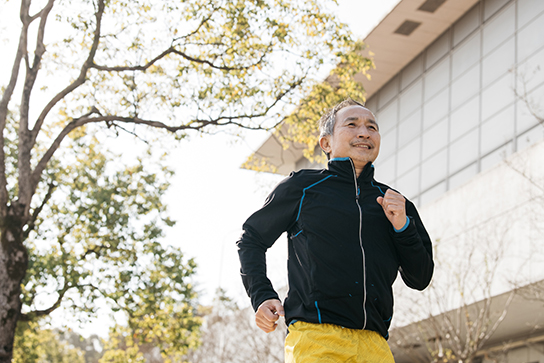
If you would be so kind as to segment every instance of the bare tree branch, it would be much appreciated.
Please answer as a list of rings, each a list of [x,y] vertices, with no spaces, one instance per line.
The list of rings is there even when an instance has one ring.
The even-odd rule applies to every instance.
[[[34,209],[32,215],[28,224],[28,228],[24,231],[23,237],[24,239],[28,238],[29,233],[35,228],[35,223],[37,219],[37,218],[45,206],[52,196],[53,192],[56,187],[56,184],[52,180],[48,185],[48,189],[46,194],[43,199],[41,205]]]
[[[232,124],[244,128],[256,130],[269,130],[273,129],[283,122],[283,119],[279,121],[272,126],[267,128],[257,127],[249,127],[245,125],[235,122],[235,120],[246,119],[250,119],[262,117],[266,116],[270,110],[276,106],[285,96],[289,94],[295,89],[302,84],[306,77],[303,77],[299,79],[292,82],[286,90],[276,96],[275,100],[260,113],[252,114],[245,114],[233,116],[223,116],[219,117],[211,122],[211,123],[220,125],[222,121],[228,121],[224,124]],[[210,120],[199,119],[195,119],[192,123],[199,123],[202,125],[201,127],[205,126],[210,123]]]
[[[58,148],[65,137],[73,130],[78,127],[82,126],[95,120],[90,117],[94,112],[94,110],[89,113],[79,118],[75,119],[66,126],[59,134],[53,142],[40,161],[32,173],[30,177],[30,181],[33,192],[35,190],[41,178],[41,174],[54,153]],[[101,119],[100,121],[106,121]]]
[[[27,313],[21,314],[19,319],[22,321],[32,321],[39,317],[48,315],[59,307],[67,291],[72,287],[66,284],[62,288],[58,293],[58,298],[49,308],[41,310],[35,310]]]
[[[136,132],[128,130],[127,128],[122,126],[115,123],[112,123],[108,125],[108,127],[112,127],[116,129],[116,131],[119,129],[124,132],[128,133],[128,134],[133,136],[146,144],[149,144],[149,142],[136,133]],[[117,131],[117,133],[116,133],[118,137],[119,134]]]
[[[176,49],[172,46],[167,49],[144,65],[126,66],[106,66],[94,64],[91,67],[98,70],[112,72],[139,71],[144,71],[146,70],[158,61],[170,54],[176,54],[193,63],[205,64],[214,69],[225,71],[236,71],[249,69],[262,63],[268,52],[264,51],[260,58],[255,62],[249,65],[243,66],[225,66],[217,65],[213,62],[205,59],[196,58]]]
[[[283,120],[279,120],[273,127],[249,126],[237,121],[240,120],[249,120],[263,117],[288,94],[298,87],[304,80],[304,78],[293,81],[288,88],[278,95],[274,101],[261,112],[253,114],[246,114],[234,116],[220,116],[214,119],[197,119],[187,124],[183,124],[178,126],[170,126],[160,121],[142,119],[138,117],[126,117],[114,115],[100,115],[97,109],[93,107],[92,111],[76,119],[69,123],[58,135],[37,165],[30,177],[31,191],[35,190],[41,178],[41,174],[49,161],[60,145],[63,139],[73,130],[86,124],[104,122],[109,126],[116,126],[115,122],[131,123],[138,125],[146,125],[154,128],[163,129],[173,133],[185,130],[192,130],[199,131],[209,126],[222,126],[231,125],[252,130],[269,130],[277,126]],[[94,114],[99,114],[98,116],[90,117]]]
[[[170,47],[148,62],[143,65],[129,66],[106,66],[98,65],[93,62],[91,68],[103,71],[113,72],[136,71],[145,71],[158,61],[162,59],[168,55],[174,52],[175,49],[172,47]]]
[[[507,315],[508,309],[516,293],[516,289],[509,294],[509,295],[502,312],[498,319],[495,322],[491,328],[487,329],[485,336],[483,337],[482,338],[479,344],[476,349],[477,350],[481,349],[481,348],[486,341],[492,336],[499,326],[503,321]]]
[[[31,67],[28,57],[27,45],[25,43],[25,50],[23,54],[26,66],[26,75],[24,83],[20,108],[20,118],[18,132],[19,139],[18,140],[18,187],[19,185],[18,196],[19,202],[25,205],[25,216],[27,215],[30,207],[30,201],[33,193],[30,187],[30,180],[31,168],[30,163],[31,155],[31,151],[34,145],[29,129],[29,119],[30,97],[40,68],[40,64],[44,53],[45,53],[44,36],[47,18],[54,4],[54,0],[49,0],[43,9],[34,17],[28,16],[28,9],[26,9],[26,13],[22,15],[23,23],[32,21],[32,19],[40,18],[33,61]]]
[[[527,82],[525,76],[522,75],[521,78],[523,79],[522,84],[523,82],[523,92],[519,92],[517,87],[514,87],[514,94],[524,102],[530,114],[537,120],[540,125],[544,127],[544,116],[537,112],[536,107],[531,100],[529,94],[527,90]],[[515,73],[517,77],[517,69]]]
[[[90,287],[94,289],[98,289],[94,285],[90,284],[72,285],[65,283],[62,289],[56,292],[59,294],[57,299],[49,308],[40,310],[36,310],[26,313],[22,313],[19,319],[22,321],[34,321],[38,318],[42,316],[46,316],[54,311],[59,308],[66,293],[71,289],[75,288]]]
[[[5,167],[4,132],[7,120],[8,109],[8,105],[10,101],[17,83],[19,72],[21,62],[26,52],[27,37],[29,22],[25,21],[30,3],[27,1],[21,1],[20,16],[22,23],[22,27],[19,39],[17,50],[12,68],[10,80],[5,90],[0,103],[0,216],[4,217],[7,213],[7,204],[8,198],[6,172]]]
[[[174,41],[176,41],[182,39],[186,39],[194,35],[199,32],[202,27],[211,19],[213,15],[217,10],[221,8],[222,7],[216,7],[214,6],[212,10],[207,17],[203,17],[202,21],[200,23],[196,28],[195,30],[183,36],[174,39]]]
[[[505,160],[505,164],[511,168],[514,171],[523,177],[524,179],[537,188],[542,192],[544,192],[544,187],[536,182],[531,176],[527,175],[527,173],[519,169],[510,161],[506,159]]]
[[[99,245],[101,246],[96,246],[93,248],[88,249],[82,254],[80,259],[83,260],[89,255],[94,254],[97,258],[100,257],[100,251],[104,249],[106,247]]]
[[[93,36],[93,41],[87,58],[81,68],[80,73],[77,79],[73,81],[70,85],[54,96],[44,108],[38,118],[32,131],[32,143],[34,143],[42,127],[46,117],[53,107],[61,100],[80,86],[85,83],[87,72],[94,62],[94,57],[98,48],[100,41],[102,18],[105,7],[104,0],[100,0],[98,3],[98,8],[95,13],[96,23],[96,27]]]

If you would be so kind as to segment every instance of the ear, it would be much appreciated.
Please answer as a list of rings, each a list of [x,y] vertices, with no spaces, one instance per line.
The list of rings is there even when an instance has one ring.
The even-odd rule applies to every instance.
[[[330,141],[331,135],[325,135],[327,136],[320,137],[319,142],[320,146],[325,153],[329,155],[332,150],[331,145],[331,139]]]

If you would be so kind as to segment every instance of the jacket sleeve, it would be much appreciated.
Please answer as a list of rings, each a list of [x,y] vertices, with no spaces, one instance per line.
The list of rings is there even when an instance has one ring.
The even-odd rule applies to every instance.
[[[297,190],[292,175],[280,183],[267,198],[263,207],[248,218],[244,224],[241,237],[237,242],[238,252],[241,265],[241,275],[246,291],[250,297],[255,312],[262,302],[269,299],[278,299],[278,296],[266,274],[266,252],[280,236],[284,232],[288,230],[295,222],[302,191]]]
[[[399,271],[403,280],[407,286],[414,289],[421,290],[425,289],[429,284],[433,275],[434,265],[432,254],[432,246],[430,238],[424,226],[414,205],[410,201],[406,201],[406,212],[409,219],[409,225],[404,231],[400,232],[392,231],[400,262],[400,266]]]

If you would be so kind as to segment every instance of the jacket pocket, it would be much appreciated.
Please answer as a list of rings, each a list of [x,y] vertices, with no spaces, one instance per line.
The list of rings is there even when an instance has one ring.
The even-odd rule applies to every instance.
[[[312,290],[313,282],[311,270],[312,270],[312,263],[308,251],[308,241],[303,229],[300,230],[290,236],[288,245],[289,251],[289,261],[288,259],[289,275],[290,289],[292,288],[303,291],[308,297]]]

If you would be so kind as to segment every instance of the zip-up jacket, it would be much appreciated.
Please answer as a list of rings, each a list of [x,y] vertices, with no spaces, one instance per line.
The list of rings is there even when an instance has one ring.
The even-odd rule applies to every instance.
[[[241,265],[241,276],[255,312],[264,300],[279,298],[266,275],[265,251],[286,231],[288,236],[288,295],[284,302],[286,324],[296,320],[312,323],[329,323],[353,329],[365,329],[378,332],[387,339],[393,312],[392,285],[399,272],[406,285],[415,289],[422,290],[427,287],[431,279],[434,267],[431,242],[413,203],[406,201],[407,224],[399,231],[395,231],[376,198],[384,195],[389,187],[374,180],[374,166],[369,162],[358,177],[350,158],[338,158],[330,161],[328,170],[303,170],[293,173],[279,184],[268,197],[263,207],[252,215],[244,224],[242,236],[237,243]]]

